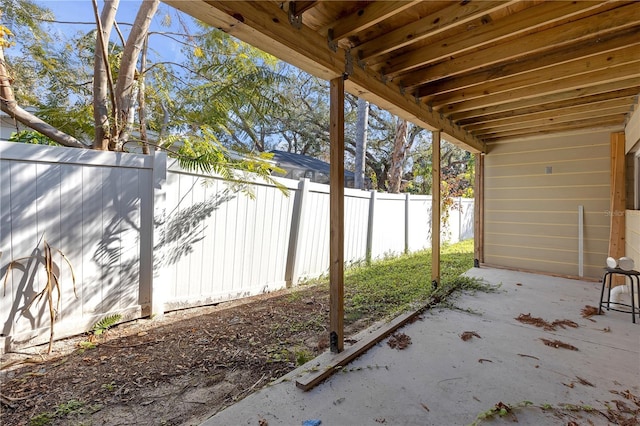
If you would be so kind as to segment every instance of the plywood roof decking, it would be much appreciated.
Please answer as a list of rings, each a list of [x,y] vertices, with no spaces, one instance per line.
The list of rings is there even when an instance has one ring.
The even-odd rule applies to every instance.
[[[428,129],[443,131],[448,139],[474,152],[486,151],[486,144],[512,139],[589,128],[604,128],[622,131],[640,92],[640,1],[495,1],[487,0],[453,1],[244,1],[164,0],[172,5],[315,75],[328,79],[349,73],[345,89]]]

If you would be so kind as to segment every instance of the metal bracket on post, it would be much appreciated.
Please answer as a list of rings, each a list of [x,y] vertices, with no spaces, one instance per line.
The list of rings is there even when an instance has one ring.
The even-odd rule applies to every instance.
[[[333,51],[333,52],[337,52],[338,45],[337,41],[333,37],[334,33],[332,28],[331,27],[328,31],[327,37],[328,45],[329,49]]]
[[[302,13],[298,13],[296,10],[296,3],[295,1],[291,1],[290,3],[289,1],[288,15],[289,21],[292,26],[297,29],[301,29],[302,27]]]
[[[339,353],[340,351],[338,347],[338,336],[336,332],[332,331],[330,334],[330,351],[333,353]]]
[[[354,60],[354,59],[349,50],[348,49],[345,53],[345,72],[344,70],[345,81],[349,76],[353,74]]]

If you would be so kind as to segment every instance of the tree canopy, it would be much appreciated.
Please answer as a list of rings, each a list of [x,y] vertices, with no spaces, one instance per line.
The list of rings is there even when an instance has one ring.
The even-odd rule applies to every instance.
[[[15,135],[14,140],[33,143],[57,143],[69,146],[115,150],[136,150],[139,143],[145,153],[151,144],[174,150],[192,166],[206,160],[218,165],[208,167],[214,171],[225,161],[235,167],[257,167],[235,164],[229,154],[233,151],[258,160],[261,153],[279,149],[328,160],[329,146],[329,101],[328,84],[230,36],[154,0],[140,2],[136,15],[119,20],[119,0],[104,0],[102,12],[93,0],[94,20],[76,24],[75,29],[60,36],[55,15],[42,3],[31,0],[0,0],[0,55],[6,54],[6,60],[0,62],[0,78],[8,82],[9,92],[3,87],[1,107],[6,112],[34,130]],[[431,192],[430,176],[431,136],[427,131],[402,121],[373,104],[368,107],[365,174],[376,190]],[[443,147],[443,178],[447,192],[453,195],[471,195],[470,176],[473,165],[470,154],[446,143]],[[347,94],[345,109],[346,168],[355,170],[358,99]]]

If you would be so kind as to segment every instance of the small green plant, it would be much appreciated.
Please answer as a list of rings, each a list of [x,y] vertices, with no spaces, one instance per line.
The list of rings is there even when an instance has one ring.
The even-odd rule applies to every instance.
[[[82,410],[85,405],[83,402],[73,399],[65,403],[62,403],[57,406],[55,414],[57,416],[65,416],[69,414],[77,412]]]
[[[110,392],[113,392],[115,389],[116,383],[114,382],[109,382],[111,383],[106,383],[102,384],[101,388],[106,390]]]
[[[54,416],[53,414],[48,412],[44,412],[30,419],[29,424],[31,426],[44,426],[49,425],[52,423]]]
[[[97,345],[93,342],[89,341],[83,341],[79,343],[80,348],[84,350],[94,349],[96,346]]]
[[[302,348],[295,351],[294,353],[296,361],[296,366],[300,366],[306,363],[314,358],[314,357],[313,353],[306,349]]]
[[[54,412],[44,412],[30,419],[29,424],[31,426],[44,426],[53,424],[55,420],[67,417],[70,415],[78,415],[94,413],[102,409],[102,405],[87,405],[83,402],[75,399],[70,400],[57,405]]]
[[[533,405],[532,401],[522,401],[514,405],[506,404],[501,401],[494,405],[495,406],[490,409],[483,412],[477,415],[476,420],[470,425],[477,426],[481,421],[491,419],[497,416],[502,417],[509,415],[513,416],[515,422],[517,420],[515,416],[515,410],[520,409]]]
[[[110,328],[116,324],[122,319],[122,315],[118,314],[115,314],[104,317],[92,327],[90,331],[93,335],[98,336],[106,332]]]

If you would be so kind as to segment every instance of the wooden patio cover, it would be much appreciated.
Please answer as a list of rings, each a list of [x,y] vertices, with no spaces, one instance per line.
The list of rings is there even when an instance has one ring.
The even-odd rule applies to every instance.
[[[506,140],[590,128],[622,132],[640,93],[640,1],[534,1],[518,0],[398,1],[243,1],[163,0],[168,4],[331,83],[331,244],[330,267],[332,304],[331,315],[332,350],[339,353],[343,348],[342,312],[343,228],[343,106],[345,90],[435,133],[434,165],[438,159],[436,143],[440,136],[476,154],[480,167],[488,145]],[[434,281],[439,279],[439,241],[434,237]],[[433,236],[439,235],[438,211],[434,210]],[[438,195],[434,190],[434,207],[439,206]]]

